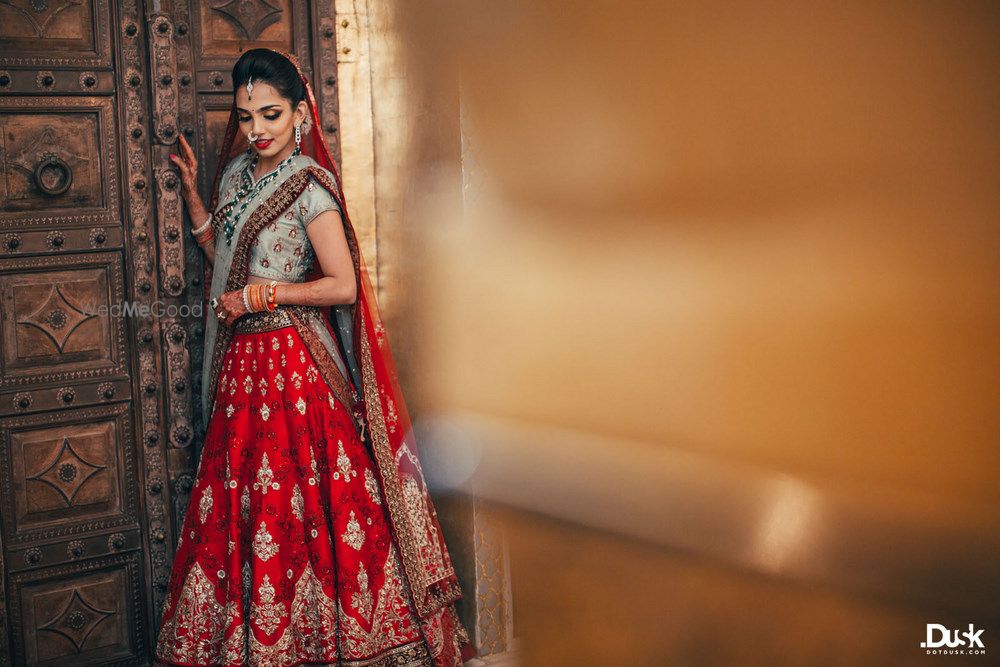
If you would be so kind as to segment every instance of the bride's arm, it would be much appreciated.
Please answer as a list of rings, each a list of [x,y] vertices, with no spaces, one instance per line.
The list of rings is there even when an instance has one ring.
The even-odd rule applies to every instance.
[[[335,210],[327,210],[314,218],[306,227],[306,231],[325,277],[309,282],[279,284],[276,294],[278,304],[295,305],[324,306],[355,303],[357,293],[357,285],[353,264],[339,212]]]
[[[194,228],[202,227],[209,218],[209,213],[202,199],[197,191],[197,168],[198,164],[193,151],[182,134],[179,139],[182,156],[170,154],[170,159],[178,168],[180,174],[182,186],[182,196]],[[215,252],[214,241],[208,240],[204,244],[199,241],[199,245],[205,253],[207,262],[214,265]]]

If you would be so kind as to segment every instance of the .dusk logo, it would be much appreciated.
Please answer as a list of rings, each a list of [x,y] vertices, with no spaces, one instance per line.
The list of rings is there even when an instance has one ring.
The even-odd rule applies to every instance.
[[[927,654],[985,655],[986,651],[981,637],[983,629],[976,630],[973,624],[969,624],[968,631],[952,630],[941,624],[927,623],[926,628],[926,639],[919,645],[927,650]]]

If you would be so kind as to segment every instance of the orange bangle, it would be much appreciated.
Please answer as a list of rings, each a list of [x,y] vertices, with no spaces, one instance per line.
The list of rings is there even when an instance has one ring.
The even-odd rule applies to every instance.
[[[204,247],[210,244],[214,239],[214,232],[211,227],[200,235],[194,237],[199,246]]]
[[[262,297],[263,285],[254,285],[251,291],[253,305],[255,312],[260,312],[266,309]]]

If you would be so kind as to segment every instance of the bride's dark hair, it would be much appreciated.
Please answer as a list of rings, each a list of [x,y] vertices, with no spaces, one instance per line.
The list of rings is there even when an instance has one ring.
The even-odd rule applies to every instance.
[[[306,89],[295,65],[287,58],[274,50],[262,48],[254,48],[243,53],[234,66],[232,72],[233,89],[234,93],[253,77],[253,83],[264,82],[274,87],[279,94],[290,101],[293,109],[306,98]]]

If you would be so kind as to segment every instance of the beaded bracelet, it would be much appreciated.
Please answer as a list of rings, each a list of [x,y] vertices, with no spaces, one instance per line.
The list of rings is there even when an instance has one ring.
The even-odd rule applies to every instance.
[[[269,311],[275,310],[277,306],[277,299],[276,295],[277,281],[272,279],[268,286],[267,306]]]
[[[251,285],[248,285],[243,288],[242,293],[242,297],[246,312],[253,312],[248,296],[248,292]]]

